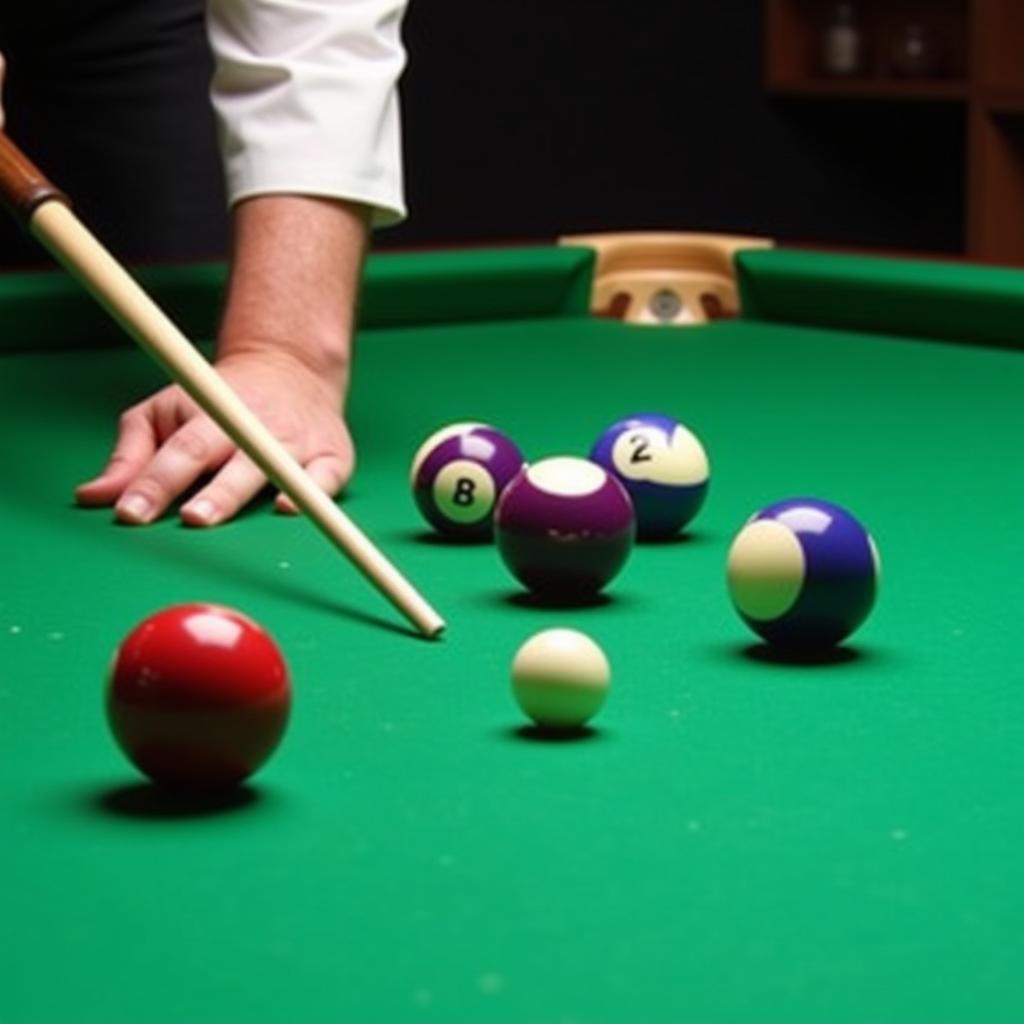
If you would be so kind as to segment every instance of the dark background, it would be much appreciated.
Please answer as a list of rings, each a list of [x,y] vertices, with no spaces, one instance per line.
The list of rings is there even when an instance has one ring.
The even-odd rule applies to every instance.
[[[567,232],[643,228],[763,233],[781,240],[913,251],[958,252],[963,234],[963,110],[954,104],[774,98],[761,87],[761,14],[756,0],[412,0],[404,28],[410,63],[402,86],[409,221],[377,235],[378,248],[467,243],[545,241]],[[73,199],[80,214],[121,258],[137,262],[222,256],[226,226],[213,123],[207,100],[208,64],[200,0],[66,0],[0,15],[0,45],[10,64],[6,103],[10,134]],[[8,266],[46,262],[7,222],[0,231],[0,262]]]

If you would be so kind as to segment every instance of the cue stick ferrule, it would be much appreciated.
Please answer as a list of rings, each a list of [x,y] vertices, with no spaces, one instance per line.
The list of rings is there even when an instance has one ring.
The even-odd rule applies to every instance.
[[[70,207],[69,198],[53,185],[4,132],[0,131],[0,196],[19,220],[27,224],[38,207],[48,201],[58,201]]]

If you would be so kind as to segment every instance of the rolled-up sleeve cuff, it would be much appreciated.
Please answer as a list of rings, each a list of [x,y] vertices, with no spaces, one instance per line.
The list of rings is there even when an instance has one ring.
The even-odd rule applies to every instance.
[[[369,180],[340,175],[334,161],[317,164],[308,160],[300,162],[254,158],[239,155],[225,162],[230,205],[255,196],[279,194],[314,196],[364,205],[370,209],[372,226],[385,227],[401,223],[407,216],[401,180]]]
[[[404,0],[209,0],[208,29],[216,64],[211,94],[218,117],[229,202],[265,194],[305,194],[364,204],[371,209],[373,226],[392,225],[405,217],[397,84],[406,60],[399,33]]]

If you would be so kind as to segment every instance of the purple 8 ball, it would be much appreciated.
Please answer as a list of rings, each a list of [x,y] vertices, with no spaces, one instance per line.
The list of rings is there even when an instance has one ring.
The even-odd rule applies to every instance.
[[[494,509],[503,490],[524,464],[522,453],[513,441],[492,426],[480,423],[456,423],[438,430],[425,440],[414,457],[411,469],[411,485],[414,499],[422,515],[435,530],[450,538],[464,540],[484,540],[492,537]]]

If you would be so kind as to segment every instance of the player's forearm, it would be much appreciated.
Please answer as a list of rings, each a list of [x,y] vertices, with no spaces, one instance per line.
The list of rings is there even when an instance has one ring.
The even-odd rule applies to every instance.
[[[217,354],[220,358],[244,352],[283,353],[299,359],[342,394],[347,384],[356,299],[367,240],[367,215],[361,207],[333,200],[291,195],[266,195],[244,200],[234,207],[232,269]]]

